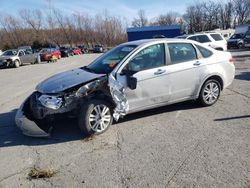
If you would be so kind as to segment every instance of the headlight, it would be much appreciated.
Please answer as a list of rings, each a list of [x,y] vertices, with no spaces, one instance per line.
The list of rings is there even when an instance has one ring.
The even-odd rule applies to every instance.
[[[88,92],[92,90],[98,86],[99,81],[97,80],[98,81],[94,81],[87,84],[79,88],[76,92],[76,96],[79,97],[85,96],[89,93]]]
[[[44,106],[48,108],[54,109],[55,110],[59,109],[62,105],[63,101],[62,98],[61,98],[54,96],[45,95],[41,95],[38,99],[41,103]]]

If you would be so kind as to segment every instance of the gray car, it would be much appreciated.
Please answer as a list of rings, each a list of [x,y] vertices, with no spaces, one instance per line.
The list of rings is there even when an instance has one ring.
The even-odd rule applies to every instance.
[[[87,135],[104,133],[112,123],[113,120],[117,121],[124,116],[131,113],[188,100],[197,100],[204,106],[210,106],[216,103],[220,96],[222,90],[231,84],[234,78],[235,70],[231,54],[227,52],[218,51],[191,40],[175,39],[152,39],[129,42],[119,45],[101,56],[87,66],[72,70],[67,71],[53,76],[42,82],[36,87],[36,91],[29,96],[23,103],[16,114],[16,124],[22,131],[26,135],[30,136],[43,137],[49,136],[52,129],[55,118],[58,114],[73,114],[77,117],[79,126],[83,133]]]
[[[32,52],[20,49],[13,49],[3,52],[3,53],[0,57],[0,67],[13,67],[17,68],[22,65],[27,64],[32,64],[36,63],[38,59],[38,55],[37,54],[33,54]]]

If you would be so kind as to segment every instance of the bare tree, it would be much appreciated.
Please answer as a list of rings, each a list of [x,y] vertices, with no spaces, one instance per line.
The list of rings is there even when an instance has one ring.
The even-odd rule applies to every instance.
[[[237,24],[243,24],[248,23],[246,22],[250,20],[250,0],[233,0],[233,5],[235,12],[235,20]]]
[[[155,22],[151,23],[153,25],[166,25],[177,24],[179,23],[179,19],[180,17],[179,13],[175,12],[169,12],[165,14],[161,14],[161,15],[157,17]]]
[[[26,22],[27,26],[27,28],[31,28],[33,31],[31,33],[35,39],[33,40],[40,41],[38,40],[45,42],[45,38],[42,27],[43,21],[43,15],[41,11],[39,10],[33,10],[33,11],[26,9],[24,9],[19,12],[19,13],[23,22]]]
[[[137,27],[143,27],[147,25],[148,24],[148,20],[145,14],[145,11],[141,9],[138,11],[138,18],[134,18],[134,20],[132,22],[132,26]]]
[[[220,16],[220,22],[221,20],[220,27],[223,29],[227,29],[231,27],[232,20],[233,14],[233,6],[231,2],[229,1],[228,3],[224,4],[219,4]]]

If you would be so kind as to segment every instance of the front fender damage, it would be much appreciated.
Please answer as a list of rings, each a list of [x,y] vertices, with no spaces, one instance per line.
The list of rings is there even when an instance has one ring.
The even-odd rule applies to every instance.
[[[108,76],[103,76],[79,87],[65,90],[64,93],[51,95],[44,93],[44,94],[37,91],[33,93],[23,102],[18,111],[15,118],[16,124],[22,131],[26,135],[36,137],[49,137],[54,125],[55,118],[57,114],[61,114],[70,113],[79,109],[80,105],[84,104],[84,101],[96,97],[96,93],[101,94],[102,92],[103,100],[109,100],[113,105],[113,116],[116,121],[127,114],[129,110],[129,106],[128,101],[125,95],[125,89],[123,85],[116,80],[114,76],[111,74]],[[54,104],[58,104],[58,108],[54,106]],[[57,97],[60,98],[59,103],[58,102]]]
[[[113,116],[116,121],[118,121],[120,117],[121,117],[125,116],[128,112],[129,110],[129,106],[128,101],[125,95],[125,89],[123,85],[117,81],[113,75],[111,74],[110,73],[108,80],[108,82],[111,94],[114,102],[115,102],[116,106],[114,110]]]

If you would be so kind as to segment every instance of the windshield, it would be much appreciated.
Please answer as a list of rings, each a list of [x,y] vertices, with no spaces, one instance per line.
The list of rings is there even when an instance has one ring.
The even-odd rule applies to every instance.
[[[125,57],[133,50],[138,46],[132,45],[122,45],[124,46],[119,46],[107,52],[98,58],[92,63],[86,67],[84,68],[87,69],[89,71],[91,71],[98,74],[107,74],[111,72],[123,59]]]
[[[9,50],[5,51],[2,55],[3,56],[12,56],[17,55],[17,50]]]
[[[236,34],[232,35],[230,39],[241,39],[243,36],[243,34]]]

